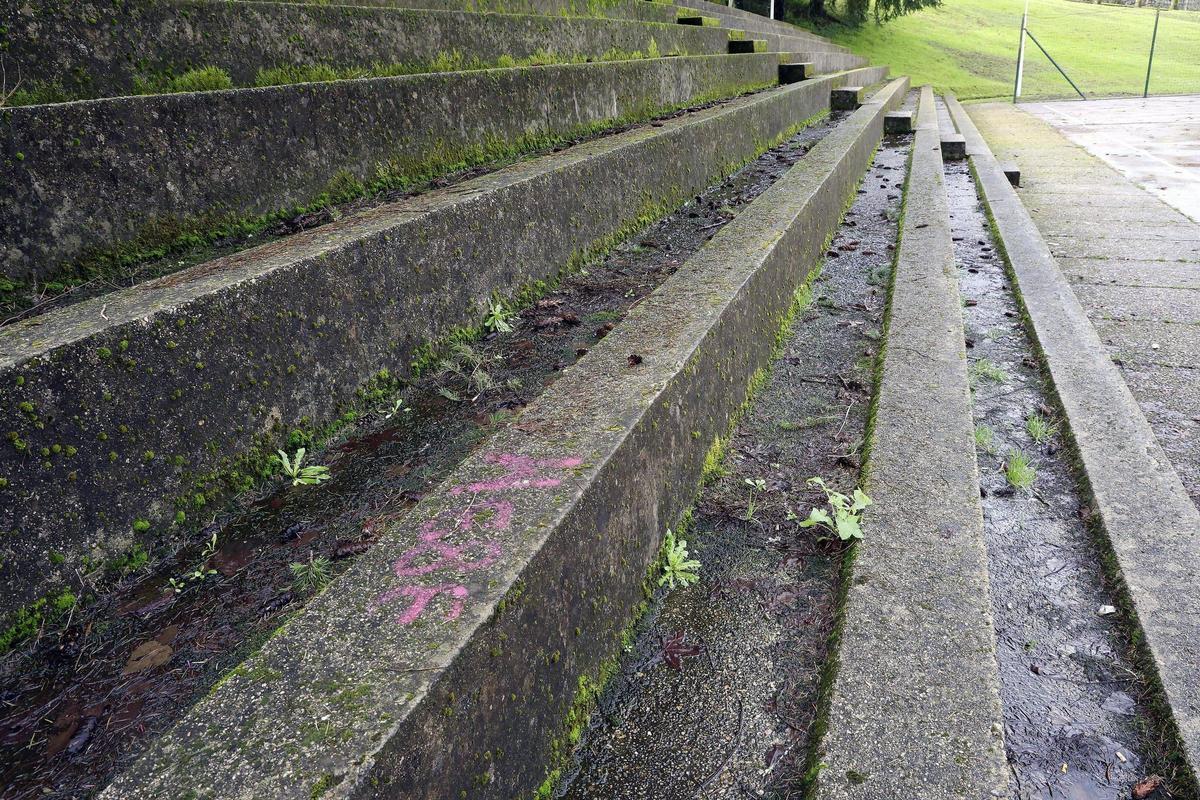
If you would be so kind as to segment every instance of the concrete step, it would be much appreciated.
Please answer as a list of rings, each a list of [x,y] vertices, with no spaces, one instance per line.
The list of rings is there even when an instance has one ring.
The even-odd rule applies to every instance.
[[[418,75],[19,107],[4,111],[8,123],[0,143],[0,160],[8,165],[7,189],[0,197],[0,275],[17,280],[88,274],[148,253],[161,253],[219,230],[258,224],[281,211],[323,206],[330,197],[417,185],[447,171],[513,156],[666,111],[776,84],[777,57],[767,54],[705,56]]]
[[[809,51],[780,52],[780,63],[801,63],[805,62],[813,64],[813,69],[819,74],[859,68],[869,65],[865,58],[851,54],[828,51],[809,50]]]
[[[722,3],[714,3],[707,0],[679,0],[678,6],[693,9],[703,14],[720,18],[727,27],[760,31],[779,35],[804,38],[828,43],[828,40],[780,20],[774,20],[759,14]]]
[[[862,86],[843,86],[832,91],[831,98],[831,107],[835,110],[854,110],[861,106],[865,99],[866,95],[866,89]]]
[[[641,585],[659,550],[660,536],[690,503],[713,441],[725,433],[754,373],[767,363],[781,321],[851,196],[882,133],[882,114],[899,103],[908,81],[892,82],[820,142],[800,163],[726,227],[523,412],[520,426],[499,431],[408,514],[387,525],[377,544],[222,682],[101,794],[101,798],[174,797],[180,784],[211,798],[298,796],[447,798],[529,796],[541,783],[572,709],[592,695],[603,664],[619,648],[619,637],[643,597]],[[804,84],[777,91],[778,96],[803,90]]]
[[[885,119],[885,133],[902,134],[912,133],[915,128],[915,112],[911,110],[904,110],[889,113]]]
[[[274,2],[229,3],[206,0],[141,1],[100,7],[73,5],[53,14],[13,13],[1,23],[7,27],[7,57],[21,66],[23,86],[33,99],[48,86],[65,98],[80,99],[145,92],[167,79],[197,68],[221,68],[236,87],[263,84],[261,70],[292,68],[296,83],[319,66],[338,71],[373,69],[394,74],[488,67],[533,59],[543,64],[667,55],[701,55],[725,53],[727,36],[720,31],[620,19],[479,13],[456,11],[317,5]]]
[[[557,16],[633,19],[663,23],[673,23],[678,9],[673,3],[654,0],[604,0],[600,2],[585,0],[339,0],[339,6],[409,8],[490,13],[518,13]],[[326,5],[325,0],[296,0],[306,5]],[[274,2],[277,0],[241,0],[241,2]]]
[[[0,494],[8,511],[3,603],[14,609],[53,588],[84,559],[116,559],[136,541],[152,551],[189,535],[170,523],[178,511],[193,513],[257,471],[291,429],[321,430],[334,421],[386,370],[390,381],[404,376],[426,347],[478,322],[495,295],[514,297],[531,292],[616,237],[681,202],[827,108],[830,89],[845,81],[878,82],[886,72],[873,68],[752,95],[716,107],[596,140],[443,189],[346,217],[341,221],[0,329],[0,403],[16,439],[0,451]],[[49,551],[62,553],[62,569],[46,557]],[[47,453],[30,472],[30,458],[45,448]]]
[[[768,44],[765,40],[759,39],[730,39],[728,43],[728,51],[731,53],[764,53],[768,52]]]
[[[814,763],[818,763],[816,799],[992,797],[1007,796],[1007,766],[1004,753],[1002,718],[961,310],[933,92],[923,87],[895,272],[867,471],[867,492],[875,503],[864,513],[862,538],[852,556],[824,738]]]
[[[962,106],[952,97],[946,97],[950,115],[967,142],[967,150],[1027,318],[1067,424],[1095,528],[1108,544],[1103,556],[1127,616],[1139,629],[1134,637],[1143,670],[1152,677],[1155,704],[1168,730],[1169,745],[1182,763],[1181,783],[1200,784],[1200,674],[1194,667],[1200,660],[1200,539],[1200,514],[1146,419],[1006,173]]]

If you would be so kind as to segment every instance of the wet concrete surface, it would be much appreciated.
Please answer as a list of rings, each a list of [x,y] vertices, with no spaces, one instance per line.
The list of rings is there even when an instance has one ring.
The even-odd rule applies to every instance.
[[[1200,222],[1200,95],[1183,96],[1037,103],[1022,104],[1022,108],[1050,123],[1068,138],[1119,171],[1136,184],[1182,212],[1193,220]]]
[[[1024,800],[1129,798],[1134,787],[1161,768],[1162,758],[1143,700],[1147,687],[1131,663],[1127,621],[1122,619],[1102,568],[1102,552],[1085,524],[1092,512],[1080,499],[1058,420],[988,226],[967,163],[947,163],[946,172],[973,391],[977,446],[1005,725],[1006,748],[1017,798]],[[1030,458],[1037,474],[1029,488],[1015,487],[1005,471],[1020,454]],[[1050,429],[1032,435],[1030,417],[1045,421]],[[1136,796],[1166,798],[1165,788]]]
[[[845,115],[834,115],[809,127],[628,240],[511,320],[513,331],[491,335],[454,359],[458,370],[441,374],[435,368],[403,392],[398,408],[382,407],[326,447],[312,447],[306,463],[328,465],[333,479],[317,486],[276,485],[215,515],[203,538],[217,536],[211,552],[200,545],[122,579],[88,578],[78,589],[97,598],[57,629],[50,629],[0,660],[0,799],[89,797],[192,705],[213,683],[304,604],[309,594],[292,587],[291,564],[321,557],[330,559],[329,574],[335,577],[374,542],[374,530],[386,519],[402,515],[483,441],[551,383],[705,243],[806,154]],[[177,592],[170,580],[184,581]]]
[[[806,485],[807,478],[819,475],[847,494],[856,484],[907,161],[908,136],[884,142],[825,258],[821,277],[811,286],[811,303],[796,317],[769,376],[728,442],[722,473],[702,489],[686,539],[701,565],[699,582],[689,587],[658,591],[633,643],[601,698],[556,796],[568,798],[723,798],[802,795],[818,692],[834,618],[843,547],[797,525],[824,498]]]
[[[1044,121],[1037,106],[983,104],[969,107],[971,116],[999,160],[1014,158],[1022,168],[1020,196],[1129,387],[1194,503],[1200,504],[1200,403],[1196,402],[1200,348],[1176,348],[1171,358],[1164,358],[1166,342],[1195,339],[1200,314],[1200,257],[1197,253],[1200,225],[1155,195],[1152,185],[1145,192],[1133,183],[1142,179],[1119,164],[1107,163],[1105,145],[1074,142],[1069,126],[1058,128]],[[1174,123],[1160,114],[1138,122],[1140,101],[1102,101],[1094,106],[1112,110],[1112,120],[1074,103],[1045,104],[1088,120],[1090,136],[1113,137],[1113,148],[1128,140],[1150,149],[1159,135],[1167,136]],[[1177,163],[1166,167],[1149,159],[1148,167],[1189,182],[1189,197],[1200,197],[1200,162],[1180,154]],[[1176,102],[1185,110],[1200,106],[1200,98],[1152,99],[1165,109]],[[1194,130],[1193,110],[1181,124]]]

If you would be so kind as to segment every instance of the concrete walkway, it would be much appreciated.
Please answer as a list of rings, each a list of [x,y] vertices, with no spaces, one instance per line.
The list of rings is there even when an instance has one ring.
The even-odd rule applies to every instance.
[[[967,110],[999,160],[1014,159],[1022,170],[1021,198],[1129,386],[1195,503],[1200,504],[1200,225],[1163,200],[1178,201],[1182,210],[1200,216],[1200,162],[1184,148],[1170,149],[1157,106],[1138,100],[1020,106],[993,104],[969,106]],[[1200,98],[1189,98],[1193,121],[1200,116]],[[1164,200],[1138,187],[1138,183],[1168,188],[1156,190]],[[1164,158],[1168,150],[1179,156],[1172,162]],[[1184,98],[1167,98],[1182,109]],[[1190,196],[1174,188],[1189,185]]]

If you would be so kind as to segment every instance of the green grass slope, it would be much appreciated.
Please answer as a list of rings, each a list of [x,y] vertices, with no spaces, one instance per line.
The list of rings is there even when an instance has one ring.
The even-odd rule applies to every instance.
[[[909,74],[914,84],[930,83],[939,91],[952,91],[961,99],[1011,98],[1023,0],[944,0],[944,5],[907,16],[881,26],[870,23],[857,30],[838,26],[819,28],[807,26],[879,64],[889,64],[894,74]],[[1154,20],[1154,10],[1095,5],[1057,0],[1030,0],[1029,29],[1088,97],[1141,95]],[[1200,12],[1162,12],[1150,88],[1152,94],[1200,93]],[[1027,40],[1024,100],[1075,97],[1074,91],[1036,47]]]

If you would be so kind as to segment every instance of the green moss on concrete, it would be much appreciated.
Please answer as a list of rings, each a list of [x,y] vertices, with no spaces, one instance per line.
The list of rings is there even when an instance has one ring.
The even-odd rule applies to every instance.
[[[37,634],[45,625],[57,623],[75,607],[79,601],[75,594],[65,589],[58,592],[39,599],[7,615],[4,628],[0,632],[0,656],[6,654],[18,645]]]

